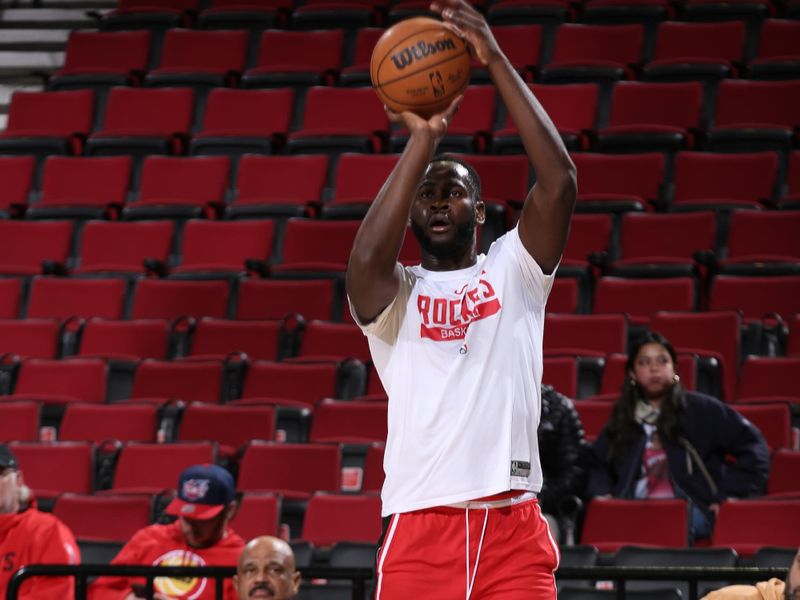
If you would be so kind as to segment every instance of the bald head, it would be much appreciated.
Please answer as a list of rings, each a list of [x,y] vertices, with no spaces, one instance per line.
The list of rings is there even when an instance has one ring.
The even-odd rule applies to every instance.
[[[251,539],[246,545],[240,555],[236,574],[233,579],[240,599],[259,598],[267,598],[275,600],[287,600],[295,597],[299,590],[300,580],[300,573],[296,571],[294,555],[290,546],[283,540],[269,535]]]

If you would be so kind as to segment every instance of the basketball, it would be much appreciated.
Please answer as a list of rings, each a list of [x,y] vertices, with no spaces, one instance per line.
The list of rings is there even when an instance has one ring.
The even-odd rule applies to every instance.
[[[394,112],[411,111],[426,119],[446,109],[452,100],[463,91],[469,82],[471,58],[465,41],[444,27],[441,22],[431,18],[417,17],[399,22],[387,30],[378,40],[371,56],[370,73],[373,86],[382,102]]]

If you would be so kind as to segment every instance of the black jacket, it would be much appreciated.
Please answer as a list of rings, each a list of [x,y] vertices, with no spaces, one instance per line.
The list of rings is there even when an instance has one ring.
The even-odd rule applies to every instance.
[[[669,472],[677,497],[687,497],[705,511],[710,504],[720,502],[729,497],[746,497],[763,493],[769,473],[769,451],[761,432],[734,410],[713,397],[693,392],[685,392],[683,417],[681,421],[683,436],[696,450],[717,488],[716,493],[708,482],[697,462],[685,446],[672,443],[662,437],[662,442],[666,452]],[[612,463],[608,462],[608,448],[607,425],[590,448],[591,460],[587,496],[592,497],[610,494],[622,498],[633,497],[636,483],[640,476],[646,438],[641,425],[623,456]]]
[[[543,488],[539,494],[539,502],[543,512],[558,516],[558,505],[562,498],[569,495],[579,496],[585,482],[585,471],[578,458],[585,452],[584,433],[580,419],[570,399],[554,390],[551,386],[543,385],[541,417],[538,432],[540,459],[544,480]]]

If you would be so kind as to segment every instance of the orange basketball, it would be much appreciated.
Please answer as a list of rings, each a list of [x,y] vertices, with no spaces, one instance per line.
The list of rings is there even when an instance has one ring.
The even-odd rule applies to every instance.
[[[456,96],[462,92],[469,82],[471,59],[465,42],[443,26],[439,20],[423,17],[416,17],[399,22],[387,30],[377,42],[371,57],[370,73],[373,86],[382,102],[395,112],[412,111],[426,119],[444,110]]]

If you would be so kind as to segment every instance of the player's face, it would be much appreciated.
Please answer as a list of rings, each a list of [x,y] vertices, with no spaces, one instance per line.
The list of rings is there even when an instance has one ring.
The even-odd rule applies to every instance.
[[[22,483],[21,475],[19,471],[14,469],[6,468],[0,472],[0,514],[10,514],[19,511],[19,501],[20,487]]]
[[[234,582],[240,599],[259,598],[267,598],[275,600],[287,600],[295,597],[298,592],[300,581],[300,574],[296,571],[293,557],[284,547],[268,543],[262,543],[246,548],[240,562]]]
[[[645,397],[649,399],[662,397],[674,383],[675,375],[675,367],[669,352],[660,343],[647,343],[640,348],[633,365],[633,377],[638,383]]]
[[[419,188],[411,209],[411,221],[412,229],[423,250],[434,256],[442,258],[456,258],[473,249],[475,242],[475,231],[477,222],[483,220],[483,205],[474,198],[468,182],[468,173],[463,166],[451,161],[436,162],[429,167]]]
[[[180,515],[179,519],[181,530],[189,546],[195,548],[207,548],[217,543],[223,536],[227,522],[226,511],[222,511],[220,514],[210,519],[189,519]]]

